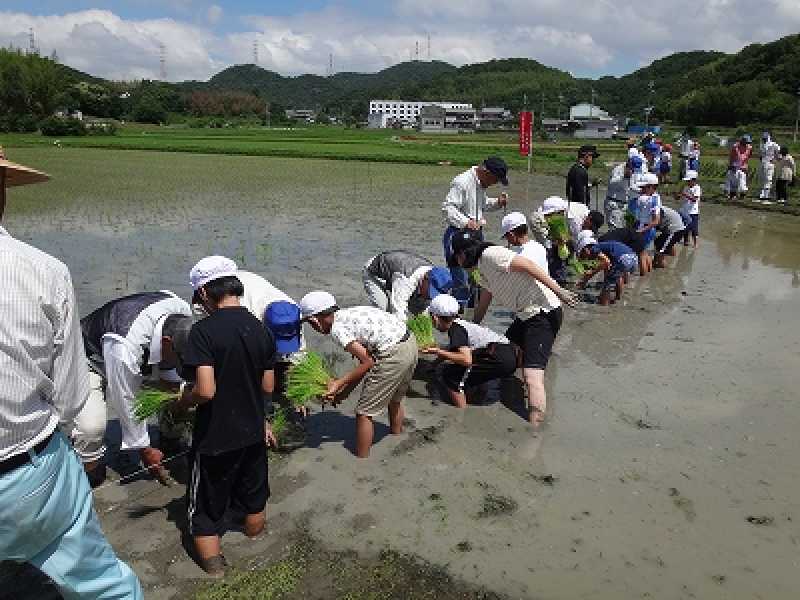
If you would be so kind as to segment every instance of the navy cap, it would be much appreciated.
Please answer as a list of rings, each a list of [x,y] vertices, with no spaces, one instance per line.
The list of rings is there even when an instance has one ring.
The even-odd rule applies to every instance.
[[[499,157],[493,156],[486,159],[483,164],[484,168],[495,176],[502,185],[507,186],[508,182],[507,176],[508,168],[504,160]]]
[[[289,354],[297,351],[300,347],[301,319],[300,309],[296,304],[286,301],[276,301],[267,306],[264,317],[264,323],[274,336],[276,344],[276,349],[279,354]]]

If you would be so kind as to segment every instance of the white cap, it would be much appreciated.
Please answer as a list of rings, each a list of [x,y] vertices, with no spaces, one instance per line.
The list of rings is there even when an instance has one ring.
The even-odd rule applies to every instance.
[[[454,317],[459,314],[460,306],[457,300],[452,296],[448,294],[439,294],[431,303],[429,309],[430,314],[442,317]]]
[[[633,147],[628,149],[628,159],[639,156],[639,153],[637,147]]]
[[[502,237],[504,236],[509,232],[522,225],[527,225],[527,220],[523,213],[519,212],[512,212],[503,217],[501,224]]]
[[[645,186],[650,185],[659,185],[659,180],[657,175],[652,173],[647,173],[642,175],[636,185],[636,189],[640,189]]]
[[[200,260],[191,270],[189,276],[190,282],[193,290],[197,290],[211,281],[224,277],[233,276],[237,275],[237,266],[235,262],[227,257],[214,255],[206,257]]]
[[[586,246],[598,243],[594,236],[592,232],[588,230],[582,230],[577,236],[575,252],[576,255],[580,253]]]
[[[302,318],[307,318],[329,310],[338,306],[337,305],[335,298],[332,294],[324,291],[313,291],[306,294],[301,300],[299,305],[301,312]]]
[[[695,170],[687,170],[685,175],[683,179],[683,181],[688,181],[699,178],[698,177],[698,172]]]
[[[538,211],[544,214],[549,214],[555,212],[563,211],[567,209],[567,202],[563,198],[556,196],[551,196],[546,199]]]

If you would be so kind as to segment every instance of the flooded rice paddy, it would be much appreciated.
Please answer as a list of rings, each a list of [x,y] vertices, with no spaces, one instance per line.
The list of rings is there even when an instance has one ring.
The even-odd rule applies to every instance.
[[[800,411],[797,388],[800,348],[800,219],[707,204],[702,207],[700,248],[680,248],[668,268],[632,281],[619,305],[604,308],[589,303],[568,311],[547,376],[551,416],[543,430],[534,433],[519,415],[519,390],[504,385],[505,403],[489,402],[460,411],[438,401],[423,381],[415,381],[406,403],[408,431],[395,439],[379,424],[372,458],[358,462],[350,452],[353,401],[310,417],[307,447],[271,462],[270,533],[254,543],[233,532],[224,539],[228,560],[257,574],[252,585],[277,591],[269,598],[648,598],[791,599],[800,596]],[[53,183],[10,191],[5,224],[11,233],[63,259],[71,267],[82,315],[116,295],[165,288],[189,297],[188,270],[203,254],[220,253],[265,276],[295,298],[312,289],[330,289],[344,306],[365,302],[359,270],[378,251],[403,247],[440,260],[441,202],[456,168],[325,161],[60,149],[18,149],[9,158],[51,172]],[[95,501],[108,538],[142,578],[148,598],[249,597],[246,588],[209,588],[181,545],[182,490],[139,480],[98,490]],[[552,193],[563,193],[563,179],[510,174],[512,206],[527,213]],[[380,585],[370,586],[355,577],[359,564],[373,570]],[[497,309],[487,322],[501,332],[510,318]],[[500,212],[489,216],[488,237],[497,241]],[[333,354],[329,343],[311,335],[311,345]]]

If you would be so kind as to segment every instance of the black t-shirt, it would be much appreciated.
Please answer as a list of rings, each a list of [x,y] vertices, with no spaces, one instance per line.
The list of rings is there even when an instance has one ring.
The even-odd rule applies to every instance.
[[[212,400],[198,406],[194,422],[193,439],[194,449],[201,454],[218,454],[242,448],[263,441],[265,416],[262,386],[264,372],[273,369],[275,357],[275,343],[271,332],[243,306],[219,309],[192,327],[183,359],[183,377],[194,382],[197,367],[213,366],[216,392]]]
[[[566,196],[569,202],[580,203],[589,205],[589,183],[588,172],[585,166],[580,163],[575,163],[568,172],[566,184]]]
[[[455,352],[464,347],[470,347],[468,332],[463,326],[458,323],[454,322],[448,330],[449,344],[448,351]]]
[[[640,254],[645,249],[645,241],[641,233],[632,230],[626,227],[609,230],[598,238],[598,241],[615,241],[624,244],[633,250],[636,254]]]

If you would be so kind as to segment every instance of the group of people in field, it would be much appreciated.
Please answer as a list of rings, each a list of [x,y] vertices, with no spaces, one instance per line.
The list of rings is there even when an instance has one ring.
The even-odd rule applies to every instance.
[[[769,132],[763,132],[759,146],[760,162],[758,173],[761,185],[758,197],[751,200],[756,203],[771,204],[773,197],[780,205],[789,202],[789,188],[793,186],[796,174],[796,164],[786,145],[782,146],[774,140]],[[737,199],[744,200],[748,191],[748,167],[754,151],[751,135],[744,134],[732,145],[729,154],[729,163],[724,186],[729,199]]]
[[[448,342],[421,350],[437,360],[437,381],[454,407],[466,408],[475,391],[522,370],[528,419],[536,427],[546,418],[545,371],[564,318],[563,306],[576,306],[580,296],[566,288],[571,278],[581,289],[602,273],[598,302],[604,306],[620,300],[629,276],[664,266],[678,242],[698,244],[700,195],[696,161],[683,168],[678,211],[665,205],[657,191],[671,170],[670,148],[648,138],[630,145],[626,160],[612,170],[604,213],[589,210],[588,177],[583,176],[598,154],[594,146],[582,146],[567,183],[567,198],[548,197],[534,213],[508,212],[509,196],[486,193],[495,184],[508,185],[506,162],[493,156],[453,178],[441,207],[446,225],[442,240],[443,260],[440,266],[410,250],[386,250],[367,259],[361,272],[366,303],[342,308],[329,290],[311,290],[297,301],[256,273],[240,270],[233,260],[219,255],[202,258],[187,272],[193,295],[183,298],[170,291],[146,291],[113,299],[79,320],[69,271],[59,261],[17,240],[0,228],[0,266],[6,286],[0,306],[4,392],[0,401],[0,558],[31,562],[48,574],[65,594],[103,598],[142,598],[141,586],[128,566],[119,561],[103,536],[91,503],[91,487],[105,482],[106,426],[109,410],[120,420],[122,450],[137,453],[145,469],[163,484],[170,484],[162,450],[152,444],[147,422],[136,418],[133,405],[144,382],[178,393],[169,413],[194,412],[186,511],[197,562],[208,574],[222,575],[228,565],[221,549],[221,536],[235,517],[252,538],[264,530],[269,494],[267,447],[276,443],[267,415],[274,395],[282,389],[288,368],[307,347],[304,325],[329,338],[355,359],[353,368],[330,381],[322,401],[337,405],[360,383],[354,423],[355,455],[368,458],[373,443],[374,419],[388,412],[391,433],[401,434],[404,421],[403,399],[414,375],[420,351],[406,324],[409,316],[426,313]],[[45,180],[46,175],[0,157],[4,209],[6,186]],[[491,306],[513,311],[513,320],[502,334],[482,324]],[[498,232],[487,230],[486,212],[504,210]],[[493,233],[505,243],[486,241]]]

